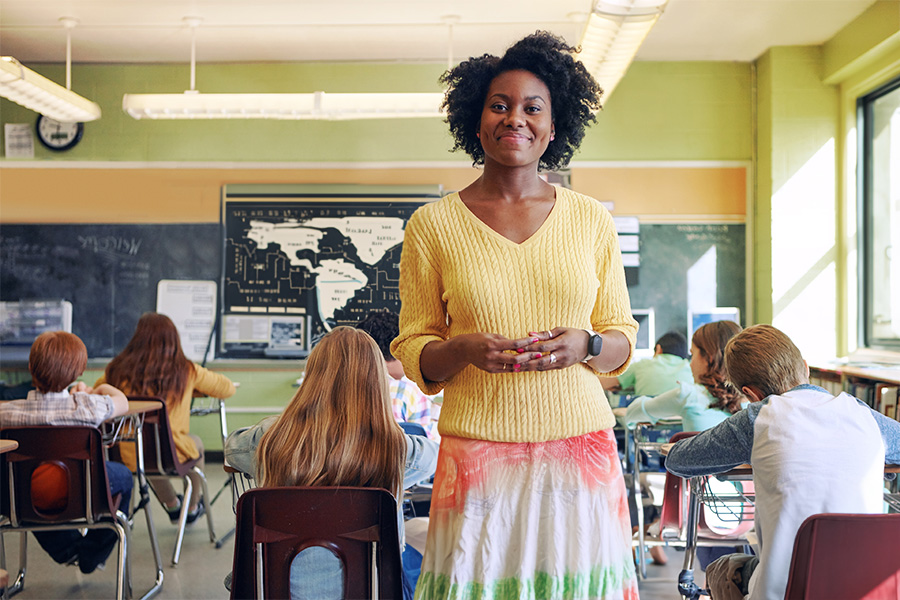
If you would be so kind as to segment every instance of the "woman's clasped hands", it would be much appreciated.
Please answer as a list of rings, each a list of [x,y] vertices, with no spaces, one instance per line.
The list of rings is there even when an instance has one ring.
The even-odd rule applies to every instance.
[[[530,332],[527,337],[512,340],[498,334],[488,333],[470,334],[466,344],[469,348],[469,362],[478,368],[491,373],[517,373],[527,371],[543,371],[566,368],[581,361],[586,355],[588,333],[583,329],[563,327],[558,327],[551,330]]]

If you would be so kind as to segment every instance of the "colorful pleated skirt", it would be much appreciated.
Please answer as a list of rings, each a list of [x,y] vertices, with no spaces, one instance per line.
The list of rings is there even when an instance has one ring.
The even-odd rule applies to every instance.
[[[570,599],[637,600],[638,595],[632,550],[632,539],[626,492],[612,429],[566,439],[539,443],[502,443],[443,436],[432,497],[426,550],[415,596],[417,600],[460,600],[499,599],[508,600]]]

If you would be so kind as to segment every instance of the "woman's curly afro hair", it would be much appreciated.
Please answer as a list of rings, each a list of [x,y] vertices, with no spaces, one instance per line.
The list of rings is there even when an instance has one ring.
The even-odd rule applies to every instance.
[[[601,88],[583,65],[572,57],[575,48],[569,46],[560,38],[546,31],[539,31],[512,45],[501,58],[487,54],[467,60],[442,75],[440,81],[447,89],[442,107],[446,109],[448,123],[455,142],[453,150],[463,150],[472,157],[475,165],[484,164],[484,151],[477,136],[484,103],[490,84],[497,75],[510,70],[526,70],[538,77],[550,91],[552,115],[555,127],[555,139],[541,157],[539,168],[547,170],[555,170],[566,166],[583,139],[586,126],[595,120],[594,112],[600,109]]]

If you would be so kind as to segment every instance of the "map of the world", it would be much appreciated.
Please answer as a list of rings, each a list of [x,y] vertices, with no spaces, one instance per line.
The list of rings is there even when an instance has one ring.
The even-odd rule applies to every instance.
[[[305,317],[311,344],[336,325],[354,325],[372,309],[399,310],[399,261],[406,221],[423,202],[395,201],[379,198],[378,202],[364,201],[279,201],[229,202],[224,207],[225,235],[223,310],[227,335],[230,316],[270,316],[269,335],[273,335],[271,321],[279,315]]]

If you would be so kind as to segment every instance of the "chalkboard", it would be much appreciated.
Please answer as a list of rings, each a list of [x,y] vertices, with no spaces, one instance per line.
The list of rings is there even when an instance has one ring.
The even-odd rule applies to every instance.
[[[639,309],[655,308],[655,326],[657,338],[667,331],[676,330],[687,336],[688,286],[688,271],[704,257],[709,262],[711,252],[715,253],[715,281],[711,282],[716,290],[712,306],[739,308],[742,320],[746,314],[745,298],[746,288],[745,224],[648,224],[640,223],[640,261],[638,283],[628,286],[632,308]]]
[[[219,280],[221,268],[221,231],[218,223],[197,224],[94,224],[60,225],[7,224],[0,226],[0,300],[43,299],[66,299],[73,303],[72,331],[85,342],[90,359],[114,357],[127,344],[142,313],[155,310],[158,280],[163,279],[188,279]]]

